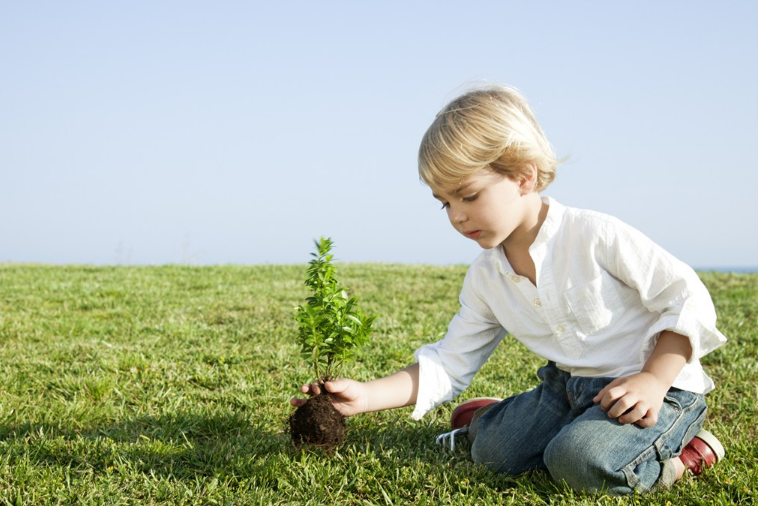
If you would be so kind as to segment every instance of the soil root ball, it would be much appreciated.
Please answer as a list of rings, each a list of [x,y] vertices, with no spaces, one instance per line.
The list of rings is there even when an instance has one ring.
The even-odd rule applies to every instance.
[[[346,424],[344,416],[335,409],[331,402],[329,395],[322,393],[309,399],[306,403],[296,409],[289,419],[291,437],[296,446],[306,443],[329,450],[341,445],[344,441]]]

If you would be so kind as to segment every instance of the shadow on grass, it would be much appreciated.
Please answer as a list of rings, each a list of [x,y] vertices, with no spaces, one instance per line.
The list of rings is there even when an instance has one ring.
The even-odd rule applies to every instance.
[[[68,469],[82,475],[115,473],[150,475],[175,480],[193,480],[205,476],[242,480],[252,477],[261,487],[279,489],[281,468],[306,459],[333,461],[335,467],[373,465],[390,470],[406,467],[422,467],[428,474],[439,475],[440,480],[483,484],[501,492],[523,487],[527,481],[531,491],[547,498],[556,494],[556,488],[544,472],[515,478],[498,475],[472,463],[468,457],[467,444],[462,442],[454,453],[433,443],[438,430],[433,427],[415,427],[404,422],[378,424],[368,420],[349,424],[346,443],[332,454],[307,445],[296,448],[286,430],[286,419],[275,425],[261,422],[257,425],[251,423],[247,412],[205,413],[184,412],[151,416],[142,416],[123,421],[80,428],[71,428],[32,423],[11,427],[0,427],[0,440],[5,442],[10,465],[26,460],[34,466]]]
[[[68,467],[78,472],[91,471],[98,472],[122,468],[126,470],[180,478],[223,474],[225,469],[245,468],[259,456],[287,452],[290,437],[282,432],[252,425],[245,414],[234,412],[211,414],[185,412],[151,416],[147,415],[113,423],[81,428],[70,428],[45,424],[28,423],[14,427],[0,427],[0,440],[4,441],[13,458],[16,452],[18,458],[26,457],[34,464]]]

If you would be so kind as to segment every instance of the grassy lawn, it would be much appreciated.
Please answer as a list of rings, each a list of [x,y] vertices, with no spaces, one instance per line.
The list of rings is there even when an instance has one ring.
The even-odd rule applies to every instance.
[[[697,479],[686,479],[671,490],[649,497],[615,498],[577,494],[555,484],[542,472],[512,478],[500,477],[470,463],[464,443],[453,454],[434,445],[434,436],[445,431],[453,405],[445,405],[418,422],[410,420],[410,408],[349,418],[346,444],[331,455],[308,449],[296,450],[287,436],[288,399],[311,377],[295,345],[292,308],[306,297],[305,266],[144,267],[64,267],[0,264],[0,504],[472,504],[751,504],[757,501],[758,349],[758,274],[700,273],[715,299],[721,329],[731,342],[703,359],[706,369],[718,386],[709,396],[710,413],[706,426],[720,437],[728,450],[727,460]],[[349,367],[349,376],[363,380],[390,373],[410,363],[414,349],[441,336],[455,311],[465,266],[446,267],[341,264],[340,280],[356,292],[365,311],[380,315],[374,340]],[[542,363],[508,337],[462,397],[515,394],[536,384],[535,371]]]

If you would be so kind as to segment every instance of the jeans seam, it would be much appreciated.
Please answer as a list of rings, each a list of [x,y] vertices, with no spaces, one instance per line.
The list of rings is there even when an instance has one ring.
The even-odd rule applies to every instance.
[[[654,458],[662,464],[666,460],[676,457],[678,453],[671,449],[665,451],[671,455],[664,455],[664,448],[672,439],[672,435],[676,433],[689,418],[689,414],[697,409],[702,407],[702,413],[694,420],[690,424],[685,433],[685,438],[691,432],[691,428],[704,420],[706,409],[703,400],[697,398],[686,406],[682,407],[678,400],[668,396],[674,402],[668,401],[677,415],[667,430],[661,432],[651,446],[646,449],[628,464],[621,469],[626,478],[629,487],[637,491],[648,493],[654,490],[658,484],[657,480],[651,487],[644,486],[639,479],[634,471],[641,463]],[[682,446],[688,441],[683,441]]]
[[[669,430],[661,433],[654,443],[661,461],[673,458],[678,455],[675,449],[669,447],[666,451],[671,454],[664,454],[664,446],[673,440],[670,435],[680,430],[686,421],[690,419],[690,414],[694,412],[697,408],[701,408],[703,413],[690,423],[690,427],[697,423],[698,420],[704,419],[706,409],[703,401],[701,406],[697,406],[699,405],[697,397],[693,402],[684,407],[677,401],[674,407],[677,413],[676,419],[673,422]],[[677,442],[677,448],[681,447],[688,441]],[[686,436],[689,432],[689,426],[684,435]]]
[[[652,459],[658,452],[655,445],[651,445],[641,453],[633,460],[621,469],[621,471],[626,478],[627,483],[630,489],[643,493],[648,493],[652,490],[643,484],[642,483],[637,475],[634,471],[639,465],[641,463]]]

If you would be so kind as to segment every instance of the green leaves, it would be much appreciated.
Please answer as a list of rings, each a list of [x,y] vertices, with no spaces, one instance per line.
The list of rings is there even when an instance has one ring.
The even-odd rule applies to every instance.
[[[314,294],[306,299],[306,305],[295,307],[295,319],[298,324],[298,336],[301,352],[307,359],[312,361],[316,378],[323,382],[336,377],[345,363],[353,358],[356,350],[361,346],[367,343],[373,330],[372,325],[376,317],[365,315],[359,307],[355,297],[350,297],[335,277],[336,269],[331,262],[334,256],[330,254],[333,243],[331,239],[322,237],[315,242],[317,251],[310,255],[314,258],[310,261],[305,283]]]

